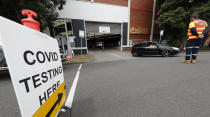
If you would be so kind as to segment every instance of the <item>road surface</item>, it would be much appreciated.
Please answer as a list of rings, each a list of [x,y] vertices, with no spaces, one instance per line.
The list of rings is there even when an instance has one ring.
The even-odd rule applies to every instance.
[[[209,117],[210,113],[210,71],[210,52],[201,52],[198,57],[199,59],[197,64],[186,64],[180,63],[184,57],[183,55],[175,57],[140,57],[134,58],[128,54],[129,57],[124,57],[125,54],[113,53],[108,53],[115,58],[113,60],[92,62],[83,64],[81,70],[77,85],[76,91],[74,97],[72,113],[72,117]],[[0,84],[0,112],[2,117],[19,117],[19,109],[10,79],[8,75],[1,75]],[[68,93],[77,71],[79,64],[73,64],[64,66],[64,73],[67,86],[67,93]],[[122,60],[121,56],[124,56]]]

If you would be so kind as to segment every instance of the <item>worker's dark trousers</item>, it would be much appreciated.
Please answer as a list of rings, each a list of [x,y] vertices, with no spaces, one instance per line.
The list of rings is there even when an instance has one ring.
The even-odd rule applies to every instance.
[[[190,39],[187,41],[186,48],[186,55],[185,60],[196,60],[197,58],[198,51],[201,45],[202,41],[202,39],[198,38],[200,39]]]

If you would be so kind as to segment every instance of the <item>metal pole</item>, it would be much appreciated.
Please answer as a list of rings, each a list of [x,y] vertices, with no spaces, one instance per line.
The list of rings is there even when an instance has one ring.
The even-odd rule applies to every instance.
[[[131,18],[130,20],[131,12],[131,0],[128,0],[128,30],[127,34],[128,32],[127,36],[128,34],[127,39],[128,37],[127,42],[127,46],[130,46],[130,42],[129,44],[130,38],[130,22]]]
[[[153,7],[153,11],[152,22],[151,33],[150,37],[150,41],[154,41],[153,40],[154,26],[155,15],[156,5],[156,0],[154,0]]]
[[[82,36],[81,38],[81,56],[82,54]]]
[[[120,45],[121,47],[121,51],[123,51],[123,23],[121,23],[121,41]]]
[[[161,43],[162,37],[161,39],[162,36],[160,34],[160,38],[159,42],[161,45]]]
[[[62,36],[58,39],[60,39],[62,46],[63,54],[66,55],[67,54],[65,50],[64,44]]]
[[[69,39],[67,26],[66,19],[64,19],[65,30],[66,34],[67,42],[67,49],[68,47],[67,52],[69,53],[72,55],[72,51],[71,44],[68,43],[70,42]],[[69,52],[69,51],[70,51],[71,52]]]

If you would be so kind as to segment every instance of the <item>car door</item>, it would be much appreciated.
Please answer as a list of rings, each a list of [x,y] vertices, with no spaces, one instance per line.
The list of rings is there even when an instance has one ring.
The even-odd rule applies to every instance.
[[[150,43],[152,42],[148,43],[147,42],[146,53],[149,55],[157,55],[158,53],[158,49],[159,49],[156,43]]]
[[[139,54],[143,54],[145,50],[146,44],[147,43],[142,43],[135,45],[135,50],[133,50],[139,53]]]
[[[160,50],[159,44],[154,43],[154,47],[151,48],[151,54],[155,55],[159,55],[161,48]]]
[[[146,48],[146,43],[141,43],[139,46],[139,53],[141,54],[145,54],[146,53],[146,49],[145,46]]]

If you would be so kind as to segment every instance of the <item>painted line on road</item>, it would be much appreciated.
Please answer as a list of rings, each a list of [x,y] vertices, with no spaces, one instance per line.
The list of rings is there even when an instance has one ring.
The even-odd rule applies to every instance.
[[[78,71],[80,71],[82,67],[82,65],[81,63],[78,69]]]
[[[69,108],[72,108],[72,105],[75,93],[77,85],[79,79],[80,71],[82,67],[82,65],[81,63],[78,69],[74,80],[72,85],[68,96],[66,101],[65,106]]]
[[[123,58],[121,56],[114,54],[110,54],[112,55],[119,58]]]

